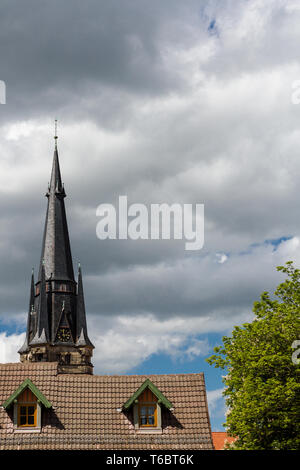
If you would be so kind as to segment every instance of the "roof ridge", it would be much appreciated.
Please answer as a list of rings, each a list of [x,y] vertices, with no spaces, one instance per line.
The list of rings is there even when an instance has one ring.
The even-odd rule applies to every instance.
[[[39,367],[44,368],[48,367],[49,368],[53,368],[53,369],[57,367],[58,363],[57,361],[53,361],[51,362],[27,362],[29,363],[18,362],[0,363],[0,367],[5,366],[3,367],[10,366],[25,368],[37,368]]]
[[[191,376],[199,376],[199,375],[203,376],[205,374],[202,372],[196,372],[194,373],[181,373],[177,374],[175,373],[155,374],[93,374],[93,376],[102,377],[121,377],[119,378],[126,377],[139,377],[137,378],[146,377],[151,377],[149,376],[156,377],[160,377],[169,376],[167,377],[174,376],[184,376],[182,377]],[[70,375],[76,375],[74,374],[67,374]]]

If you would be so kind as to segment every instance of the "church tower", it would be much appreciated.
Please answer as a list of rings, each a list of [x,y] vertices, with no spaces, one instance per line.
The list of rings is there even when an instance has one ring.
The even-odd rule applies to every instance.
[[[66,196],[61,177],[57,146],[57,135],[55,135],[55,146],[50,184],[46,195],[48,202],[43,238],[40,264],[37,282],[34,282],[34,274],[32,273],[26,336],[25,342],[19,351],[21,362],[45,362],[58,361],[60,373],[76,373],[93,374],[91,359],[94,347],[88,337],[86,319],[81,267],[78,267],[78,280],[75,282],[64,200]]]

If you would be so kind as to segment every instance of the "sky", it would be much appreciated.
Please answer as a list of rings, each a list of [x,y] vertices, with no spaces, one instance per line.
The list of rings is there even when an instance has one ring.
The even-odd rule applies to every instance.
[[[94,345],[94,372],[100,374],[137,374],[205,372],[212,430],[222,430],[226,411],[222,396],[224,372],[209,366],[205,360],[235,327],[253,319],[252,306],[264,290],[273,292],[284,277],[275,268],[289,260],[300,263],[299,153],[300,121],[299,4],[294,0],[188,0],[132,0],[40,1],[2,0],[0,11],[0,140],[0,362],[19,361],[17,350],[23,344],[32,267],[38,269],[46,207],[45,193],[50,176],[54,144],[54,120],[58,118],[58,146],[61,169],[67,195],[66,205],[74,267],[80,259],[83,273],[89,335]],[[105,203],[117,206],[120,195],[126,195],[130,204],[204,204],[204,245],[201,250],[187,251],[184,240],[100,240],[96,235],[98,205]]]

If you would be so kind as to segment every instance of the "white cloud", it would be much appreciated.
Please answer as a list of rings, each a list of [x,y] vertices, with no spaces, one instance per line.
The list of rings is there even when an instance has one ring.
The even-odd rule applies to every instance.
[[[207,396],[210,418],[210,419],[215,421],[220,420],[226,421],[226,410],[225,399],[223,396],[223,389],[221,388],[219,389],[211,390],[207,390]],[[220,430],[225,430],[220,428],[221,429],[214,429],[215,431]]]
[[[286,9],[289,13],[293,13],[294,15],[294,12],[299,11],[300,11],[300,7],[299,3],[295,2],[296,3],[292,2],[291,3],[287,3],[286,8]]]
[[[210,411],[211,414],[215,409],[216,409],[219,404],[219,400],[224,400],[222,393],[223,395],[223,388],[222,388],[214,390],[208,391],[207,392],[207,398]]]
[[[93,315],[88,321],[91,340],[95,344],[94,357],[94,364],[97,373],[123,373],[140,364],[152,355],[162,353],[168,355],[176,361],[188,361],[207,354],[209,350],[207,339],[201,340],[195,336],[202,331],[201,325],[202,321],[191,318],[175,318],[162,321],[150,314],[145,314],[138,316],[126,316],[109,319]]]
[[[0,363],[4,363],[17,362],[19,361],[19,355],[17,352],[24,342],[25,338],[25,333],[7,335],[7,332],[0,332]]]
[[[218,253],[216,254],[217,260],[217,262],[221,264],[223,264],[228,258],[228,256],[226,254],[222,253]]]
[[[202,319],[196,320],[192,318],[187,319],[177,318],[162,321],[150,314],[145,314],[136,317],[128,316],[107,318],[92,315],[88,317],[88,325],[89,335],[95,347],[93,362],[96,373],[123,373],[140,364],[153,354],[163,353],[170,356],[174,361],[189,361],[209,353],[209,345],[206,339],[201,340],[196,337],[202,330]],[[0,334],[0,363],[13,362],[19,362],[18,350],[25,341],[25,333],[11,335],[3,330]],[[18,324],[22,324],[21,318],[16,316],[15,320]]]
[[[90,337],[95,346],[93,362],[96,373],[123,373],[140,364],[153,354],[163,353],[170,356],[175,361],[189,361],[209,353],[209,345],[206,339],[201,340],[195,336],[202,331],[202,320],[176,318],[162,321],[150,314],[145,314],[134,317],[110,317],[88,316],[88,328]],[[18,350],[24,342],[26,333],[12,334],[2,331],[0,335],[0,363],[13,362],[19,362]],[[15,321],[21,325],[21,318],[16,316]]]
[[[225,263],[216,262],[215,254],[204,254],[198,257],[187,256],[183,259],[153,264],[140,264],[120,269],[113,269],[100,275],[86,276],[85,281],[88,309],[91,313],[102,312],[103,316],[111,314],[137,317],[143,312],[150,313],[161,319],[171,319],[182,318],[184,327],[184,318],[194,317],[199,323],[203,332],[214,331],[221,331],[243,321],[250,320],[253,302],[258,299],[262,291],[267,290],[273,292],[278,284],[282,281],[284,275],[277,272],[276,267],[283,264],[289,260],[294,260],[296,265],[300,265],[300,253],[298,249],[298,236],[288,240],[282,240],[276,247],[273,242],[267,242],[247,247],[243,250],[229,254]],[[90,292],[97,292],[97,296],[92,304]]]

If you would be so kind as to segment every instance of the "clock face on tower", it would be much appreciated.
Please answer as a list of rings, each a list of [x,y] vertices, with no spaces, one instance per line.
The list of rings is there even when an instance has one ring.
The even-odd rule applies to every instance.
[[[59,328],[57,335],[58,340],[62,342],[68,342],[71,338],[71,333],[69,329],[70,328]]]

